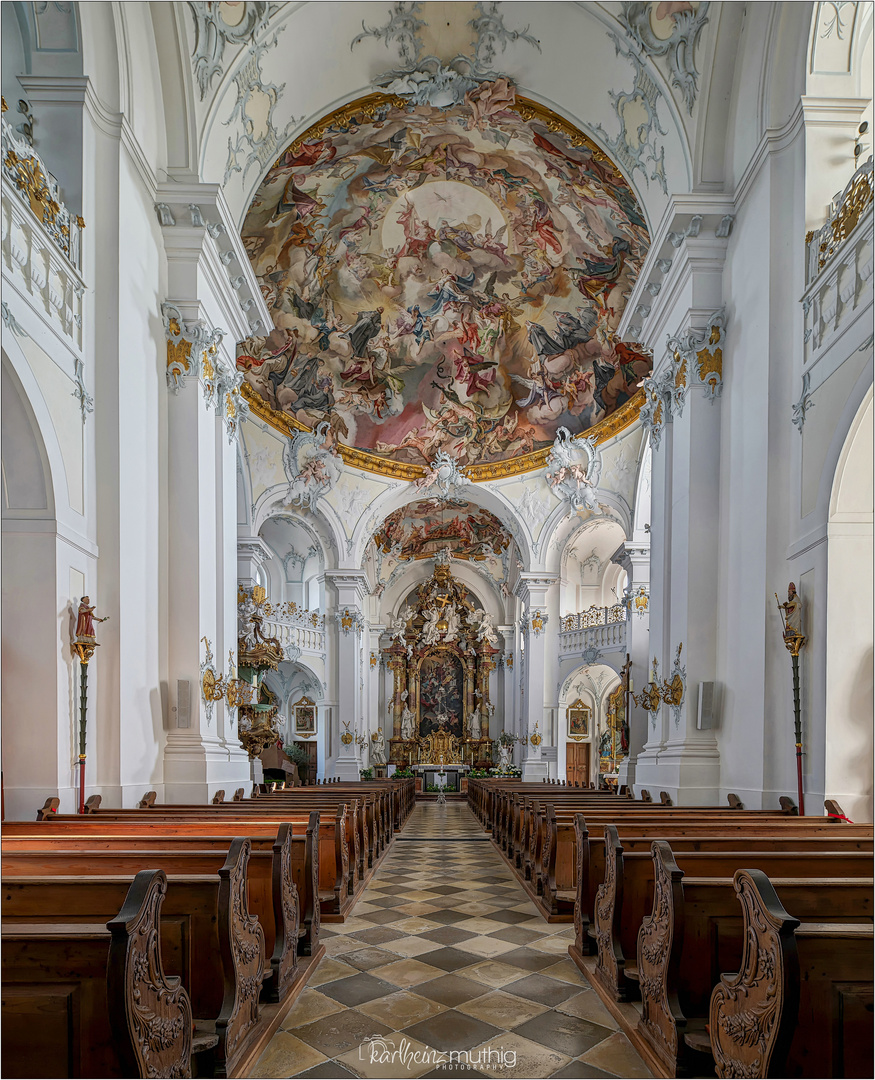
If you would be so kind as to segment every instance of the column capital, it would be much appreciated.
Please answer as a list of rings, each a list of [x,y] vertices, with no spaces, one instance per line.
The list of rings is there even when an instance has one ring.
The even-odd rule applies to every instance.
[[[337,595],[338,606],[350,606],[361,607],[370,592],[370,587],[367,576],[363,572],[350,570],[325,570],[325,582],[335,588]]]
[[[519,576],[514,591],[515,595],[522,600],[524,604],[531,606],[540,606],[546,604],[546,595],[550,588],[558,583],[560,579],[560,574],[551,574],[531,572],[521,572]]]

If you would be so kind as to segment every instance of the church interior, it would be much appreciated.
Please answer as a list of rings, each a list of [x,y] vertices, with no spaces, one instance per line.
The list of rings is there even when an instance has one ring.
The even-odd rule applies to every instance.
[[[9,1],[2,3],[2,951],[2,1070],[6,1077],[869,1077],[873,1076],[873,3],[867,2],[539,2]]]

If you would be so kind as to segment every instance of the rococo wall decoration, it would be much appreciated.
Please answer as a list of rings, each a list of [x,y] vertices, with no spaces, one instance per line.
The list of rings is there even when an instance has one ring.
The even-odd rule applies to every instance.
[[[420,477],[440,449],[450,454],[475,480],[541,467],[560,426],[577,436],[601,424],[606,438],[638,414],[630,404],[652,361],[613,336],[650,243],[642,212],[620,171],[585,136],[548,110],[517,96],[507,79],[499,78],[468,91],[463,101],[444,108],[378,92],[333,113],[294,142],[269,171],[250,206],[241,234],[275,324],[267,337],[251,337],[238,344],[237,359],[253,410],[285,431],[329,421],[344,459],[356,466],[407,478]]]

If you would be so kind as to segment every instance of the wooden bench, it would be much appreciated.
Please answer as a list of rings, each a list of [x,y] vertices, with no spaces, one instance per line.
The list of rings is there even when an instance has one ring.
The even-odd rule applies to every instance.
[[[870,919],[863,923],[838,923],[829,917],[836,894],[808,921],[787,890],[757,870],[738,870],[732,883],[743,913],[743,951],[737,974],[721,975],[710,998],[710,1042],[718,1077],[774,1077],[797,1076],[870,1077],[873,1072],[873,928]],[[783,903],[797,914],[789,915]]]
[[[625,1001],[638,995],[637,980],[630,979],[626,971],[627,959],[636,955],[639,927],[650,910],[654,887],[653,856],[648,850],[625,853],[615,826],[605,826],[605,878],[596,895],[592,931],[596,945],[596,964],[593,976],[603,990],[617,1001]],[[864,852],[819,852],[816,857],[806,852],[761,851],[755,839],[747,841],[739,835],[735,851],[688,851],[676,853],[676,858],[686,874],[697,877],[731,878],[736,869],[753,867],[777,878],[835,878],[855,877],[872,880],[872,856]]]
[[[161,870],[141,871],[125,889],[120,910],[106,923],[4,924],[2,929],[3,1019],[2,1070],[5,1077],[67,1076],[72,1077],[190,1077],[192,1048],[210,1049],[217,1044],[216,1036],[194,1039],[191,1001],[179,978],[165,976],[157,927],[169,883]]]
[[[245,1052],[257,1025],[262,983],[266,975],[264,935],[258,918],[249,911],[247,899],[247,870],[251,855],[250,840],[239,837],[233,841],[222,866],[214,873],[170,877],[172,901],[168,915],[176,914],[182,939],[181,948],[183,969],[188,966],[192,1006],[199,1019],[213,1022],[218,1041],[214,1053],[216,1075],[228,1075]],[[14,926],[14,921],[35,920],[51,925],[75,915],[88,924],[106,919],[106,912],[118,911],[119,898],[123,899],[130,876],[99,877],[90,870],[88,854],[83,854],[76,875],[34,874],[3,879],[4,927]],[[166,958],[172,969],[172,953]]]
[[[64,858],[78,859],[83,849],[94,853],[92,861],[106,872],[131,869],[135,849],[152,852],[157,861],[164,852],[169,858],[162,863],[181,871],[199,872],[211,863],[179,862],[180,853],[201,852],[203,858],[222,861],[234,837],[212,835],[208,825],[200,821],[187,826],[180,821],[158,828],[156,823],[99,823],[92,818],[65,823],[56,821],[49,824],[6,823],[2,845],[6,873],[30,872],[20,858],[25,852],[54,857],[55,873],[64,868]],[[224,823],[245,831],[253,848],[251,901],[262,916],[269,951],[279,940],[288,941],[290,930],[277,913],[290,908],[293,893],[297,895],[299,954],[310,957],[318,948],[321,917],[319,899],[319,844],[320,826],[319,813],[313,810],[306,821],[273,823]],[[291,869],[277,879],[277,862]],[[114,863],[109,856],[119,856]]]

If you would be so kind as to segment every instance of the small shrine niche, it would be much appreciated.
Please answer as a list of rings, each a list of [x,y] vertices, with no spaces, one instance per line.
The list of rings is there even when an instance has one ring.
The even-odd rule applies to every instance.
[[[497,637],[491,616],[473,603],[465,586],[452,576],[449,555],[443,552],[436,561],[433,577],[422,583],[398,615],[393,644],[383,652],[394,678],[392,704],[393,732],[390,744],[392,762],[400,767],[423,763],[472,765],[491,761],[489,718],[495,708],[490,701],[489,678],[495,667]]]

